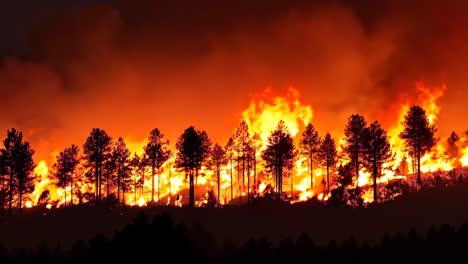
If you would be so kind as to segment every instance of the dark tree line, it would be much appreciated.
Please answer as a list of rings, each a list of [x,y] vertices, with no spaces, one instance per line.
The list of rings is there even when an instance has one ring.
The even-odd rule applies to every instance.
[[[224,148],[225,157],[221,164],[228,165],[230,178],[230,198],[233,199],[237,197],[243,198],[244,193],[247,197],[247,203],[249,204],[254,197],[258,194],[257,167],[258,162],[257,157],[261,147],[261,143],[259,135],[255,133],[253,135],[249,131],[248,122],[242,121],[236,129],[233,135],[229,139]],[[235,195],[234,191],[234,185],[237,184],[237,191]],[[237,174],[237,178],[235,181],[235,171]]]
[[[360,191],[357,181],[362,167],[372,173],[374,194],[374,202],[378,199],[377,183],[385,164],[393,159],[387,133],[377,121],[368,125],[363,116],[351,115],[345,128],[345,143],[342,147],[343,157],[339,156],[336,144],[330,133],[326,133],[323,140],[312,124],[308,124],[303,132],[297,150],[292,136],[284,122],[280,121],[275,129],[270,133],[267,142],[262,142],[258,134],[250,132],[247,122],[242,121],[224,147],[216,143],[212,149],[212,143],[205,131],[197,130],[192,126],[186,129],[177,140],[174,167],[185,174],[189,187],[189,206],[195,206],[195,186],[201,169],[210,169],[214,171],[217,192],[211,193],[217,196],[218,203],[221,199],[221,183],[222,168],[227,168],[230,180],[230,200],[235,198],[234,187],[237,183],[237,197],[247,196],[247,203],[259,196],[258,189],[257,166],[260,161],[274,184],[273,188],[277,199],[283,198],[283,178],[289,178],[291,185],[291,196],[293,200],[294,164],[300,156],[307,164],[310,177],[310,187],[314,189],[314,163],[326,169],[326,179],[323,183],[328,194],[332,191],[330,175],[335,172],[335,181],[341,190],[349,189],[359,196]],[[145,178],[151,176],[151,202],[161,199],[161,175],[163,167],[173,155],[169,149],[169,142],[161,131],[156,128],[150,131],[147,144],[144,148],[144,155],[131,154],[123,138],[115,140],[102,129],[94,128],[83,145],[83,156],[79,156],[79,147],[73,144],[60,152],[53,167],[53,172],[58,187],[65,189],[65,205],[73,205],[75,197],[80,203],[87,194],[82,192],[77,184],[83,181],[83,174],[94,186],[93,202],[101,202],[104,189],[106,199],[115,199],[118,204],[125,205],[125,196],[132,192],[136,201],[137,193],[143,194]],[[28,142],[24,142],[22,133],[13,129],[8,131],[0,152],[1,199],[2,207],[12,209],[14,200],[21,207],[24,194],[31,193],[33,188],[33,170],[35,166],[32,157],[34,153]],[[423,108],[414,105],[408,112],[403,123],[404,129],[399,136],[406,142],[408,154],[417,161],[418,175],[418,183],[421,184],[420,165],[421,156],[432,148],[436,142],[434,126],[430,124]],[[447,156],[457,156],[459,136],[453,133],[447,140]],[[43,193],[40,198],[47,199],[47,193]],[[342,164],[342,160],[347,160],[350,164]]]
[[[363,167],[372,173],[373,185],[374,201],[377,201],[378,195],[377,182],[385,163],[389,162],[393,159],[391,147],[387,133],[377,121],[369,125],[363,116],[355,114],[350,116],[344,131],[345,135],[345,143],[342,147],[343,153],[350,163],[340,165],[341,171],[338,175],[337,182],[340,188],[345,188],[352,183],[358,184],[359,172]],[[429,120],[424,110],[418,106],[412,106],[408,112],[403,123],[405,130],[399,135],[405,141],[407,149],[412,156],[416,158],[418,175],[417,182],[421,185],[420,166],[420,160],[421,156],[432,148],[436,142],[435,134],[436,130],[433,125],[429,125]],[[335,143],[329,132],[322,141],[313,125],[309,124],[303,134],[300,143],[301,153],[307,160],[311,177],[311,186],[313,186],[313,171],[314,153],[318,163],[327,170],[326,190],[330,193],[330,183],[329,170],[337,164],[338,156]],[[452,134],[448,140],[449,150],[453,157],[456,150],[456,143],[459,139],[456,134]],[[360,186],[349,186],[354,188],[354,192],[360,193]],[[351,167],[354,171],[354,179],[347,176],[351,176]]]
[[[96,235],[88,241],[77,240],[69,250],[54,245],[50,247],[45,243],[40,244],[37,248],[8,249],[0,246],[0,260],[4,263],[28,263],[35,261],[42,263],[50,263],[55,260],[59,263],[87,263],[100,260],[111,261],[159,261],[168,260],[178,263],[204,263],[208,262],[219,263],[239,263],[243,262],[278,263],[300,262],[311,259],[315,261],[337,263],[373,263],[377,260],[386,263],[392,263],[413,259],[417,261],[440,259],[445,263],[455,262],[459,263],[468,260],[468,225],[464,224],[457,228],[447,225],[432,227],[425,233],[419,233],[412,229],[406,233],[399,233],[385,236],[375,243],[357,240],[351,237],[342,241],[332,240],[325,244],[314,243],[314,238],[305,233],[300,234],[296,237],[285,237],[277,245],[265,238],[252,238],[238,245],[228,241],[217,243],[211,234],[201,226],[195,226],[190,228],[174,222],[171,217],[165,214],[150,218],[141,212],[132,222],[116,232],[111,236]]]
[[[84,163],[84,173],[94,184],[94,195],[93,200],[99,202],[102,198],[102,186],[105,185],[107,198],[115,197],[117,203],[124,205],[125,201],[125,194],[133,191],[135,199],[139,189],[142,195],[146,167],[152,168],[152,172],[159,171],[162,165],[168,158],[170,154],[167,149],[168,142],[162,140],[163,136],[157,129],[152,130],[149,137],[149,142],[145,149],[148,154],[149,158],[145,155],[142,158],[135,154],[132,156],[123,138],[119,138],[113,143],[112,139],[104,130],[96,128],[92,130],[83,147],[84,157],[78,155],[79,148],[75,145],[66,148],[57,156],[57,160],[53,167],[55,175],[57,179],[57,186],[63,188],[70,186],[70,204],[73,204],[74,186],[74,176],[78,166],[83,159]],[[153,183],[152,193],[154,196],[154,181]],[[132,180],[132,173],[134,177]]]

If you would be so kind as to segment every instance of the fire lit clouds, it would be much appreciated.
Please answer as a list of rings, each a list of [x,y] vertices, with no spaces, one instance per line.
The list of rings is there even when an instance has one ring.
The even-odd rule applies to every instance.
[[[74,142],[81,146],[92,127],[104,128],[113,137],[123,136],[136,150],[152,128],[157,127],[174,143],[179,134],[190,125],[206,130],[213,141],[224,144],[242,118],[256,94],[271,86],[274,94],[287,94],[289,86],[297,87],[302,105],[311,108],[311,119],[322,135],[329,130],[340,138],[347,118],[351,113],[361,113],[369,120],[378,119],[389,130],[398,120],[402,104],[408,101],[415,103],[418,92],[414,84],[419,80],[431,86],[446,84],[447,89],[439,100],[440,112],[436,121],[440,136],[446,137],[452,129],[461,132],[468,128],[463,117],[468,113],[464,105],[466,88],[465,65],[468,60],[468,51],[464,44],[468,40],[466,4],[451,2],[440,5],[440,1],[382,1],[365,3],[358,1],[290,1],[282,3],[239,1],[224,3],[217,1],[188,1],[184,4],[159,1],[118,1],[113,3],[69,8],[64,12],[46,12],[26,31],[28,52],[26,59],[7,55],[1,60],[0,77],[1,131],[15,126],[24,132],[36,151],[35,159],[51,161],[57,151]]]

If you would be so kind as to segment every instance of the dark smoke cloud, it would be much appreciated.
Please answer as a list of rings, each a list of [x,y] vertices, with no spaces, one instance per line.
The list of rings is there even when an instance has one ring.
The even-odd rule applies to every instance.
[[[466,78],[464,72],[468,51],[464,44],[468,39],[467,5],[463,2],[417,1],[313,1],[231,1],[227,3],[212,1],[101,1],[95,5],[82,0],[69,7],[51,2],[54,11],[44,8],[32,23],[22,29],[25,36],[23,56],[4,56],[0,70],[1,130],[14,126],[27,132],[40,158],[49,158],[49,153],[72,143],[81,144],[92,127],[102,127],[115,136],[130,136],[137,140],[143,139],[153,126],[162,129],[173,142],[183,129],[192,124],[208,131],[215,141],[224,141],[239,121],[241,111],[247,107],[250,95],[268,86],[280,91],[293,84],[300,89],[302,102],[312,105],[315,111],[314,121],[321,132],[332,130],[338,137],[349,114],[357,112],[362,113],[369,119],[380,119],[387,127],[395,121],[396,113],[390,113],[402,98],[415,98],[414,82],[420,80],[433,84],[447,83],[448,90],[442,102],[442,114],[439,121],[441,133],[447,134],[450,129],[465,129],[459,117],[468,114],[464,106]]]

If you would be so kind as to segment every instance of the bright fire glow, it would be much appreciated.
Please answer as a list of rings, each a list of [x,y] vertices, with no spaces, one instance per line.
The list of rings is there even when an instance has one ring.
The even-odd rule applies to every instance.
[[[302,103],[299,99],[299,91],[291,86],[285,96],[274,95],[271,89],[267,89],[253,97],[247,109],[242,112],[242,119],[246,121],[251,135],[255,133],[259,134],[261,142],[257,157],[257,193],[263,193],[272,182],[272,177],[263,170],[260,154],[266,146],[268,136],[275,128],[280,120],[284,121],[297,145],[304,127],[313,121],[314,113],[312,106]],[[404,117],[412,104],[421,105],[426,111],[430,124],[436,124],[440,113],[443,109],[438,105],[438,101],[444,94],[447,88],[443,85],[439,87],[428,87],[418,81],[416,85],[418,97],[399,102],[399,112],[394,118],[393,125],[387,130],[395,159],[382,167],[382,176],[377,179],[379,186],[383,185],[398,179],[402,180],[411,179],[414,173],[413,160],[404,150],[404,141],[400,139],[399,135],[403,129]],[[181,206],[187,203],[187,199],[183,200],[188,192],[188,183],[184,173],[178,171],[174,168],[175,156],[174,154],[154,176],[155,184],[155,195],[154,200],[167,205]],[[306,161],[301,158],[297,158],[292,172],[293,178],[293,202],[310,200],[314,196],[320,201],[326,201],[330,198],[330,194],[325,192],[324,180],[325,176],[324,169],[314,163],[314,189],[310,189],[311,181]],[[47,208],[64,206],[65,200],[69,205],[72,194],[70,185],[65,188],[57,188],[51,171],[45,160],[38,162],[34,172],[37,177],[35,181],[35,189],[24,205],[28,208],[38,204],[41,195],[44,191],[49,190],[50,201],[45,203]],[[462,135],[460,140],[457,144],[460,154],[458,158],[448,158],[445,140],[440,140],[433,148],[421,158],[421,168],[424,175],[440,171],[449,171],[458,166],[468,166],[468,135]],[[229,164],[221,168],[220,193],[219,201],[224,204],[239,196],[247,196],[246,188],[237,188],[243,183],[238,181],[237,169],[234,167],[233,183],[232,184]],[[152,184],[150,167],[143,172],[144,180],[143,186],[128,191],[125,196],[126,205],[143,207],[150,203]],[[364,188],[362,196],[365,203],[373,202],[373,193],[372,189],[373,179],[371,173],[362,168],[357,179],[350,187],[358,186]],[[215,174],[212,170],[203,167],[196,181],[197,189],[205,191],[217,190],[217,182]],[[73,192],[73,203],[86,202],[86,198],[78,198],[79,194],[94,193],[94,185],[87,178],[78,176],[74,181]],[[130,152],[142,156],[144,147],[147,143],[147,139],[139,140],[127,136],[125,139]],[[283,181],[284,190],[291,196],[290,177],[285,177]],[[136,170],[132,172],[131,181],[135,182],[142,176]],[[199,206],[207,204],[207,196],[197,197]],[[250,175],[250,191],[253,187],[253,175]],[[343,138],[336,138],[338,149]],[[330,177],[332,181],[337,170],[333,170]],[[230,195],[231,184],[233,185],[234,197]],[[76,175],[83,175],[82,168]],[[404,168],[402,162],[406,156],[406,162]],[[55,151],[54,156],[59,152]]]

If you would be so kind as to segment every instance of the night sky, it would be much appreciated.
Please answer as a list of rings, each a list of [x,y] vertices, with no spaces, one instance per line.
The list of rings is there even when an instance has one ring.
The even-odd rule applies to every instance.
[[[314,109],[314,122],[321,133],[332,131],[336,137],[341,136],[346,119],[352,113],[359,112],[370,120],[377,119],[387,128],[399,118],[395,112],[403,100],[416,98],[415,82],[421,81],[434,86],[447,85],[447,90],[440,101],[442,111],[436,125],[443,137],[453,130],[463,131],[467,128],[459,117],[466,116],[465,97],[468,26],[466,2],[460,1],[410,1],[285,1],[279,4],[268,1],[238,1],[227,3],[216,1],[108,1],[88,0],[70,1],[48,0],[41,1],[25,0],[0,2],[0,58],[0,102],[2,106],[0,129],[15,127],[25,131],[41,159],[50,159],[50,153],[74,142],[83,142],[92,127],[101,127],[113,134],[141,141],[154,126],[159,127],[173,141],[190,124],[206,130],[215,141],[224,142],[240,120],[242,111],[248,107],[250,95],[270,86],[280,94],[293,84],[300,92],[301,101]]]

